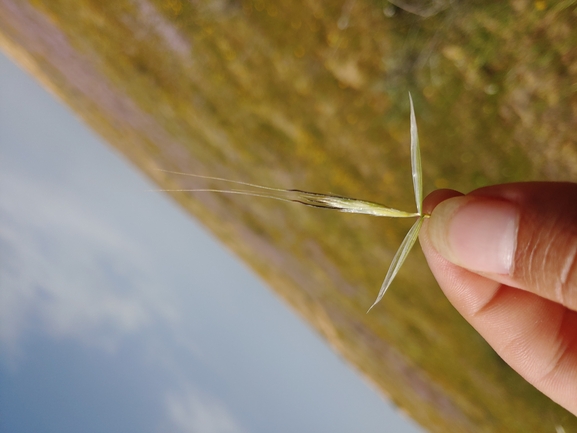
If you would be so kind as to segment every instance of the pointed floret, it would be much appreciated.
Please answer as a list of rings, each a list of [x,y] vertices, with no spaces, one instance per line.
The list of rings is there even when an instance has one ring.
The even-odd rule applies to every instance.
[[[420,150],[417,126],[412,97],[409,92],[410,106],[410,124],[411,146],[411,160],[413,184],[418,215],[422,215],[423,188],[422,185],[422,171]]]
[[[370,311],[382,298],[400,269],[417,239],[424,217],[421,216],[413,225],[405,237],[393,259],[390,266],[384,281],[382,285],[376,300],[375,301],[368,311]]]

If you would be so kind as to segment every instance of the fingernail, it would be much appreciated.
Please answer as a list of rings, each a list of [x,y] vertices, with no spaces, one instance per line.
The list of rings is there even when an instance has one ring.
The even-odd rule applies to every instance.
[[[448,260],[460,266],[473,271],[509,275],[512,271],[514,260],[519,217],[519,213],[516,206],[508,202],[484,197],[472,196],[463,196],[449,199],[439,204],[434,210],[429,221],[429,234],[434,247]]]

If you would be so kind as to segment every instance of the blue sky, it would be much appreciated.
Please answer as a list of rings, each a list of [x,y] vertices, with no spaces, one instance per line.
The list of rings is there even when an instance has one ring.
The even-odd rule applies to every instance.
[[[196,433],[369,432],[412,433],[421,431],[392,408],[243,265],[166,196],[148,191],[155,187],[119,155],[84,126],[76,117],[6,58],[0,54],[0,432],[192,432]]]

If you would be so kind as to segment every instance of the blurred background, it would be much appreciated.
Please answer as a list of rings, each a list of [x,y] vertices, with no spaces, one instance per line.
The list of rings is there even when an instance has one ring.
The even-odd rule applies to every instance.
[[[128,162],[99,139],[65,107],[4,56],[0,54],[0,432],[179,432],[202,433],[270,432],[420,432],[415,423],[400,414],[339,357],[244,266],[164,194],[149,191],[157,187],[136,171]]]

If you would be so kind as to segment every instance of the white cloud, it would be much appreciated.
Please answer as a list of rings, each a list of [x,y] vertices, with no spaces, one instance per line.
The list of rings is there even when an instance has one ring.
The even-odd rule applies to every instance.
[[[57,337],[77,337],[86,342],[111,347],[123,336],[143,328],[155,317],[170,310],[160,302],[141,296],[134,296],[136,291],[158,292],[142,270],[147,268],[148,260],[140,248],[119,230],[85,211],[80,203],[45,184],[4,171],[0,176],[3,191],[0,203],[0,320],[0,342],[15,350],[20,336],[34,325]]]
[[[180,393],[172,393],[167,396],[166,400],[168,420],[171,425],[170,432],[176,430],[183,433],[242,433],[245,431],[235,419],[226,407],[219,401],[190,388]]]

